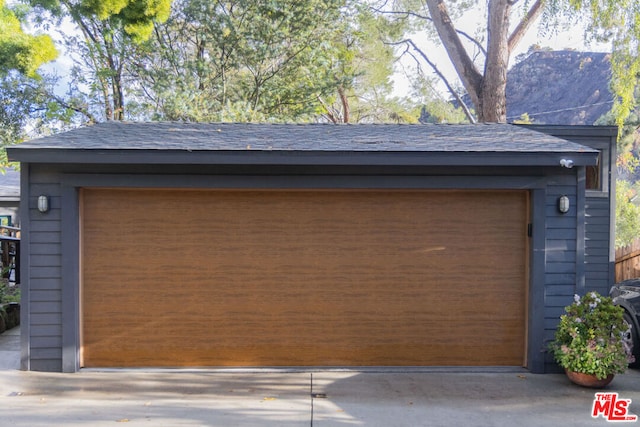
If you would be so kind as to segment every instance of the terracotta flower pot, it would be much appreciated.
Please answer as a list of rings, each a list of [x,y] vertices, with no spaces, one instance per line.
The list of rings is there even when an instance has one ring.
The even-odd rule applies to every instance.
[[[610,374],[610,375],[602,379],[598,379],[595,375],[587,374],[565,370],[567,376],[572,382],[576,384],[584,387],[595,388],[602,388],[608,385],[614,378],[614,374]]]

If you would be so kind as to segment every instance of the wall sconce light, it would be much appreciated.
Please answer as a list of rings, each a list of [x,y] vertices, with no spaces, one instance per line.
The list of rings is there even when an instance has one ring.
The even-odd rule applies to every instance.
[[[560,213],[564,214],[568,212],[570,208],[570,204],[569,197],[565,195],[564,195],[558,198],[558,209]]]
[[[42,213],[45,213],[49,211],[49,197],[45,195],[40,195],[38,198],[37,206],[39,211]]]

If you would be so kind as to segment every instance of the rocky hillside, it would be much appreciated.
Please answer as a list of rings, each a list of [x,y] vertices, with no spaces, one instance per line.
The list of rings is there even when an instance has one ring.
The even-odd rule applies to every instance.
[[[568,51],[547,51],[539,50],[532,53],[527,57],[513,66],[508,73],[507,88],[507,119],[509,123],[519,119],[525,112],[534,124],[591,125],[601,116],[609,111],[613,103],[613,96],[609,90],[610,68],[609,54],[603,53]]]

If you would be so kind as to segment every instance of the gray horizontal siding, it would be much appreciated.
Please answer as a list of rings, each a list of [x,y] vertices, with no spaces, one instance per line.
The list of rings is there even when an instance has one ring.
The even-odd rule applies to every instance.
[[[571,302],[576,291],[577,280],[578,242],[577,224],[578,200],[575,176],[561,176],[550,180],[547,188],[545,206],[546,223],[545,236],[546,259],[545,268],[543,336],[545,356],[545,371],[554,371],[557,367],[550,352],[546,352],[548,344],[553,340],[559,318],[564,312],[564,307]],[[561,214],[557,207],[559,197],[565,195],[569,197],[570,209],[566,214]]]
[[[62,259],[60,254],[54,255],[50,255],[46,254],[46,255],[41,254],[39,255],[32,255],[30,262],[31,267],[55,267],[61,265],[61,259]]]
[[[34,337],[40,337],[55,336],[62,337],[62,330],[61,325],[33,325],[31,328],[31,339],[33,340]]]
[[[30,244],[30,251],[31,255],[61,255],[61,247],[60,243],[34,243]],[[36,234],[32,232],[31,234]]]
[[[557,278],[554,285],[555,286],[548,287],[545,291],[545,302],[549,298],[557,296],[561,296],[564,298],[569,295],[572,295],[575,291],[575,284],[568,280],[566,284],[559,284]]]
[[[544,339],[547,343],[553,341],[559,317],[565,313],[564,307],[572,302],[576,287],[575,263],[577,259],[575,250],[577,220],[575,215],[576,199],[566,186],[552,186],[548,187],[546,210],[547,217],[547,264],[545,278],[545,302]],[[610,200],[606,197],[592,197],[586,196],[585,203],[585,224],[584,261],[585,291],[596,291],[604,295],[608,294],[612,272],[612,266],[610,258],[611,224],[609,204]],[[557,198],[564,192],[568,193],[572,208],[567,215],[570,219],[557,214]],[[545,371],[552,372],[558,370],[552,355],[545,353]],[[564,252],[562,255],[557,251]]]
[[[30,300],[32,303],[41,302],[62,302],[61,294],[61,290],[57,289],[50,290],[32,289],[30,292]]]
[[[31,301],[31,313],[44,313],[48,314],[53,313],[56,315],[62,311],[62,302],[60,301],[56,302],[52,301],[45,301],[37,302]]]
[[[59,278],[30,278],[30,286],[31,292],[39,290],[54,290],[61,291],[61,282]]]
[[[62,273],[61,272],[61,266],[49,266],[41,267],[32,265],[30,269],[30,274],[29,272],[31,278],[60,278]]]
[[[575,292],[575,274],[571,273],[567,274],[559,273],[546,273],[545,276],[545,283],[548,285],[554,285],[552,286],[545,286],[545,294],[553,295],[557,294],[559,287],[566,286],[571,286],[572,291],[570,292]],[[563,295],[570,295],[567,293],[563,293]]]
[[[30,231],[33,233],[49,232],[53,232],[60,233],[60,223],[59,219],[57,220],[49,220],[49,218],[43,219],[45,218],[38,218],[38,220],[30,224]]]
[[[62,317],[61,312],[52,312],[58,307],[58,303],[50,303],[49,307],[43,310],[44,312],[40,313],[33,310],[31,310],[30,317],[31,315],[32,325],[38,324],[43,325],[61,325]]]
[[[30,368],[33,371],[58,372],[62,372],[62,363],[60,358],[48,359],[35,359],[32,357]]]
[[[32,337],[32,343],[36,344],[37,348],[57,348],[62,346],[62,337],[54,335],[49,335],[45,336],[36,336]]]
[[[62,363],[62,289],[61,208],[59,175],[40,170],[34,165],[30,169],[28,212],[30,222],[28,235],[30,256],[29,271],[21,274],[28,274],[28,293],[30,312],[29,318],[30,336],[29,344],[30,366],[31,370],[60,371]],[[37,210],[37,199],[39,195],[48,195],[50,203],[50,212],[42,213]]]
[[[545,304],[549,307],[566,307],[567,295],[547,295],[545,298]],[[568,294],[571,295],[573,294]]]
[[[61,360],[62,354],[62,350],[60,346],[55,347],[44,347],[32,348],[32,359],[46,359],[50,361],[53,360]]]
[[[569,263],[574,266],[576,262],[576,251],[557,249],[549,249],[547,252],[547,262],[555,263]],[[557,272],[555,271],[548,271],[551,272]]]
[[[596,247],[591,247],[588,243],[586,246],[586,255],[594,258],[592,259],[600,258],[603,260],[608,261],[609,257],[609,248],[605,247],[600,244],[594,245]]]
[[[576,268],[576,262],[553,262],[548,259],[546,271],[549,273],[560,273],[575,274]]]
[[[37,243],[61,243],[61,233],[52,231],[51,232],[45,231],[38,231],[32,235],[30,240],[32,244]]]
[[[560,228],[558,229],[554,229],[553,234],[553,238],[546,241],[549,242],[553,242],[557,240],[571,241],[575,242],[577,238],[577,230],[574,228],[568,229],[570,228]]]

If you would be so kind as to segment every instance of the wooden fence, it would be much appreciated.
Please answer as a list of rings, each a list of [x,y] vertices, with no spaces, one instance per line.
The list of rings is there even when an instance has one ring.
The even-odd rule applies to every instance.
[[[640,277],[640,239],[637,239],[629,245],[615,249],[615,278],[616,282],[629,279]]]

